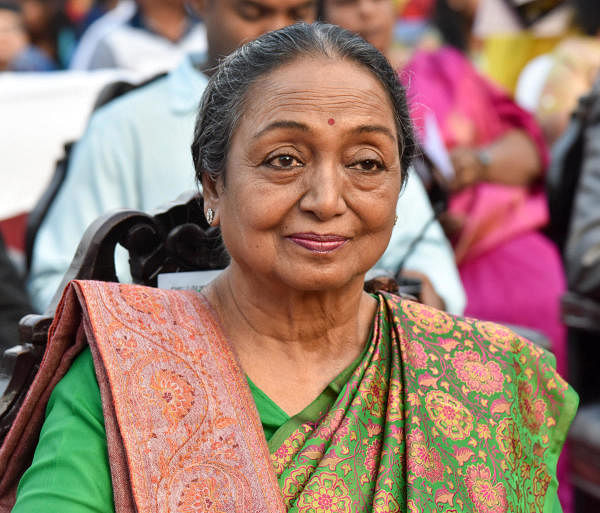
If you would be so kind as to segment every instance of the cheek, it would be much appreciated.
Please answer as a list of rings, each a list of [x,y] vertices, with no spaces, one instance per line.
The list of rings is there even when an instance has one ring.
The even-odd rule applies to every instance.
[[[225,197],[222,222],[226,224],[228,220],[240,226],[240,232],[246,231],[247,233],[271,230],[279,226],[283,225],[287,214],[294,207],[297,197],[293,185],[276,186],[248,181],[239,188],[234,184],[228,188]]]
[[[398,195],[394,187],[390,187],[390,189],[381,191],[379,194],[370,194],[363,198],[356,200],[349,199],[354,210],[362,221],[363,230],[377,236],[384,232],[390,231],[393,223]]]

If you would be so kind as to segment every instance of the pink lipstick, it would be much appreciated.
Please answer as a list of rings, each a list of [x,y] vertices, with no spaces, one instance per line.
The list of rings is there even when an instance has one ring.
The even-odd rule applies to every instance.
[[[349,239],[343,236],[327,234],[303,233],[298,233],[287,236],[291,241],[311,251],[319,253],[326,253],[334,251],[344,245]]]

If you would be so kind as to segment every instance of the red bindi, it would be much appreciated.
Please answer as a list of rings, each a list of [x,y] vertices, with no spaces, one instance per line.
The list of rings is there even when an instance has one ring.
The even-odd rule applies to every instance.
[[[329,118],[328,120],[328,124],[330,125],[334,125],[335,124],[335,120],[333,118]]]

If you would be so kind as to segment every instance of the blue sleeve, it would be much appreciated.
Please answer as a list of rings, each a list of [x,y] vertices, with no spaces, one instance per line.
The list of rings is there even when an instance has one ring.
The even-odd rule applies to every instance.
[[[58,383],[51,395],[46,412],[46,417],[32,464],[23,476],[19,484],[16,504],[12,513],[30,513],[43,511],[47,513],[108,513],[114,511],[113,495],[100,393],[96,379],[90,349],[86,348],[77,358],[64,378]]]

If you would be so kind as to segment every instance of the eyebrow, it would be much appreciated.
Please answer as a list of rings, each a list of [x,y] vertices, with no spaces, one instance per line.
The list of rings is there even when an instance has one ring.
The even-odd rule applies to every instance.
[[[302,123],[294,121],[288,120],[281,120],[279,121],[275,121],[271,123],[254,135],[252,139],[257,139],[269,132],[276,129],[292,129],[299,130],[305,132],[310,132],[310,128],[306,125]]]
[[[380,133],[388,137],[394,142],[396,142],[396,138],[393,132],[386,127],[379,125],[363,125],[356,128],[352,131],[357,134],[368,133]]]

